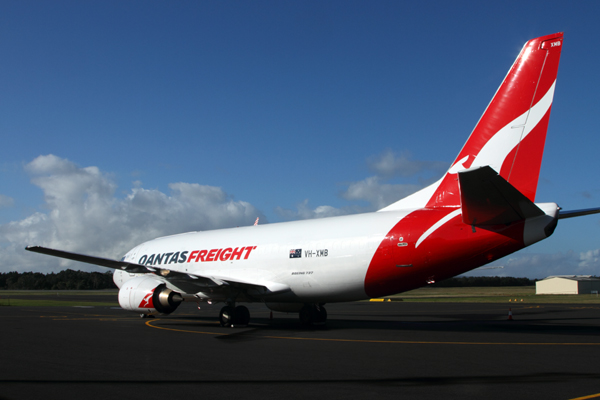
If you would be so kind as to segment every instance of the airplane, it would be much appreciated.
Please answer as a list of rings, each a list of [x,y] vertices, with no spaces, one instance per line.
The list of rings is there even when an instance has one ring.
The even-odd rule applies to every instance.
[[[113,279],[119,289],[118,300],[123,309],[139,313],[144,317],[172,313],[184,301],[225,303],[218,316],[221,326],[248,325],[251,314],[243,302],[262,302],[272,311],[297,312],[303,325],[323,325],[327,318],[326,303],[356,301],[396,294],[452,277],[482,266],[551,236],[559,219],[599,213],[600,208],[564,212],[556,203],[534,203],[563,41],[563,32],[532,39],[526,43],[453,163],[440,180],[411,195],[375,212],[311,220],[304,220],[180,234],[151,240],[132,248],[120,261],[29,245],[26,250],[115,269]]]

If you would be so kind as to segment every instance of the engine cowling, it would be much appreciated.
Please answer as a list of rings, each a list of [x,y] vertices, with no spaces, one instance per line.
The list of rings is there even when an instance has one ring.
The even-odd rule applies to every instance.
[[[125,282],[119,291],[118,299],[121,306],[125,310],[148,314],[154,314],[158,313],[169,314],[176,310],[179,305],[183,300],[181,294],[167,288],[166,284],[150,276],[146,275],[131,279]]]

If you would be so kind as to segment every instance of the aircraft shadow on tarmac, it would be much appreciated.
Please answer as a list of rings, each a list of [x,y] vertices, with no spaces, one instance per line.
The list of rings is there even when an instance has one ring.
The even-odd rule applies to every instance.
[[[520,374],[493,376],[470,376],[406,377],[372,378],[330,379],[243,379],[239,380],[233,379],[214,380],[206,379],[191,380],[181,379],[126,380],[72,380],[68,379],[64,380],[22,379],[0,379],[0,383],[25,384],[29,385],[40,384],[49,384],[53,385],[72,384],[115,385],[119,386],[136,385],[148,385],[152,387],[157,385],[208,384],[223,385],[221,384],[234,385],[280,384],[279,385],[304,383],[323,384],[354,384],[358,385],[369,384],[380,384],[394,386],[439,386],[460,385],[493,384],[547,383],[568,382],[586,380],[600,380],[600,374],[590,373],[579,373],[561,372],[559,373],[542,373]]]
[[[584,317],[578,316],[570,318],[565,316],[560,318],[554,314],[551,318],[539,318],[531,319],[520,313],[518,320],[481,319],[481,315],[471,316],[463,314],[451,315],[446,314],[437,316],[429,315],[421,321],[410,321],[406,319],[410,318],[414,319],[414,315],[409,316],[404,320],[401,315],[390,316],[388,319],[379,314],[376,320],[365,319],[363,315],[358,319],[346,318],[342,319],[334,318],[329,319],[325,325],[308,327],[302,326],[298,320],[293,318],[278,318],[271,320],[267,318],[254,318],[249,325],[230,328],[219,327],[217,318],[175,317],[158,318],[152,325],[194,331],[210,330],[219,335],[218,339],[249,339],[253,335],[265,336],[280,333],[303,332],[320,332],[383,331],[413,333],[423,332],[436,333],[452,333],[491,334],[523,335],[524,334],[549,336],[556,335],[567,337],[598,337],[600,333],[600,319],[592,316]]]

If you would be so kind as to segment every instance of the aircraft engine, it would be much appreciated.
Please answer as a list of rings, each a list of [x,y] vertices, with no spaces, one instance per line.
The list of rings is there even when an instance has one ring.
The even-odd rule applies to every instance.
[[[119,291],[118,299],[122,308],[129,311],[139,312],[143,314],[154,314],[158,313],[169,314],[173,312],[183,300],[181,294],[167,288],[166,284],[149,275],[145,275],[131,279],[125,282]]]

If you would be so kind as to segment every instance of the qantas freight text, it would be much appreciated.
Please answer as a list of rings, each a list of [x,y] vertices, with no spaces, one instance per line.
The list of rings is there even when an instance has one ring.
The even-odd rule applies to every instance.
[[[247,247],[225,248],[206,250],[201,250],[187,251],[155,254],[147,255],[142,255],[137,264],[146,265],[163,265],[190,262],[201,262],[222,261],[248,259],[252,250],[256,249],[257,246],[245,246]]]

